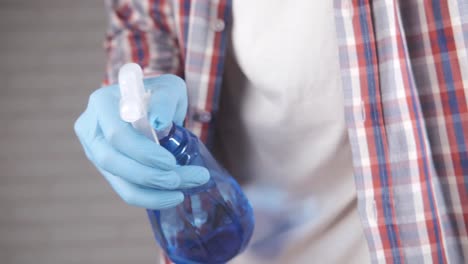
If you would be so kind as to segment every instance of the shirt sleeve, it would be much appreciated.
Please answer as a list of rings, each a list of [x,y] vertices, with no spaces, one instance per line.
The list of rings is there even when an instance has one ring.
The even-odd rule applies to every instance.
[[[182,71],[181,55],[178,42],[177,35],[175,31],[175,24],[172,7],[170,1],[166,0],[144,0],[140,1],[124,0],[106,0],[106,8],[109,20],[105,43],[104,44],[107,56],[106,71],[106,75],[104,81],[105,85],[116,83],[119,68],[124,64],[130,62],[138,63],[143,69],[145,76],[155,76],[166,73],[181,75]]]

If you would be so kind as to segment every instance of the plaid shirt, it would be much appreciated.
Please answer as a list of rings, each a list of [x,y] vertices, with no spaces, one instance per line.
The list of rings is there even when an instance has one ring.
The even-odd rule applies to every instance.
[[[373,263],[465,263],[468,258],[468,60],[468,0],[334,0],[337,38],[338,38],[342,80],[345,99],[345,114],[353,155],[354,172],[358,198],[358,208]],[[210,139],[212,124],[218,105],[228,33],[224,30],[231,21],[231,0],[114,0],[109,0],[110,26],[106,43],[108,58],[106,83],[116,82],[118,68],[124,63],[132,61],[139,63],[148,75],[171,73],[183,76],[187,84],[190,105],[186,126],[205,141]]]

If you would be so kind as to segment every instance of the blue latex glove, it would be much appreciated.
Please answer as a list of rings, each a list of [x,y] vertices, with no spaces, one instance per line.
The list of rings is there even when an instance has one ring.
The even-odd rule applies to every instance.
[[[128,123],[121,120],[119,113],[119,106],[120,94],[118,84],[97,89],[90,97],[87,108],[75,123],[75,131],[81,143],[88,158],[97,168],[123,200],[130,205],[156,210],[175,206],[183,201],[184,196],[180,189],[195,187],[206,183],[209,179],[209,173],[207,169],[197,166],[178,166],[173,155],[162,147],[144,136],[137,131]],[[168,127],[172,121],[181,126],[187,112],[187,95],[184,81],[175,75],[163,75],[159,77],[144,79],[145,88],[152,91],[148,116],[150,122],[157,131]]]

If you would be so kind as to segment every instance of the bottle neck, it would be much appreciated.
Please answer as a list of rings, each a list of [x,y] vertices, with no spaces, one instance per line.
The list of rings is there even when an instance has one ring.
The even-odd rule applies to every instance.
[[[173,124],[167,132],[166,136],[160,139],[160,145],[162,146],[174,155],[178,165],[186,165],[190,163],[193,157],[197,155],[198,149],[194,140],[196,137],[184,128]]]

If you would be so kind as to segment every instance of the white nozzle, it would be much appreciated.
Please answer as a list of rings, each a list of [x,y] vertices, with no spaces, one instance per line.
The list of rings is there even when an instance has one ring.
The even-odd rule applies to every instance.
[[[121,96],[120,103],[120,115],[122,119],[127,122],[131,122],[134,128],[135,128],[146,136],[153,139],[154,141],[158,143],[158,139],[156,133],[147,120],[147,108],[149,93],[145,91],[143,80],[143,73],[141,67],[135,63],[129,63],[122,66],[119,71],[119,77],[118,75]]]
[[[134,122],[140,119],[146,115],[146,101],[145,103],[146,93],[144,88],[143,79],[143,75],[141,67],[135,63],[128,63],[120,68],[118,77],[119,81],[121,97],[120,104],[120,114],[122,119],[127,122]]]

